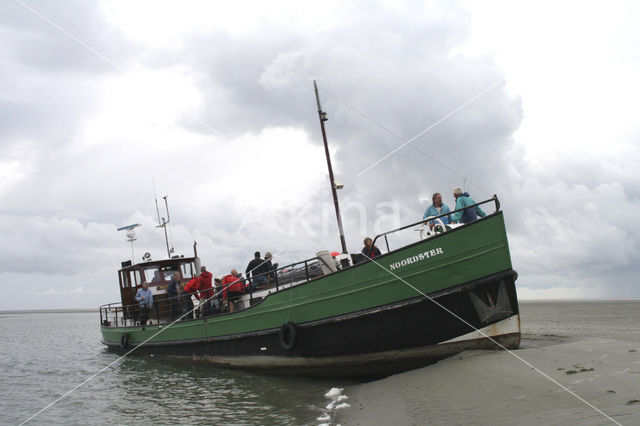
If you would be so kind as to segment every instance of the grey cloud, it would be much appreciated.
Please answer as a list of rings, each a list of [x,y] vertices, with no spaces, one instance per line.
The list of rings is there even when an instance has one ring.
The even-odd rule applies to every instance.
[[[203,99],[198,111],[179,118],[184,131],[202,137],[200,141],[163,146],[123,136],[94,145],[80,137],[83,124],[100,109],[93,98],[101,95],[101,78],[117,70],[16,4],[3,4],[0,25],[5,36],[0,101],[0,162],[24,158],[25,174],[16,182],[0,186],[2,228],[3,268],[37,279],[43,274],[93,274],[108,290],[116,285],[113,270],[129,253],[127,243],[113,229],[132,221],[144,223],[135,250],[164,253],[162,234],[155,229],[151,173],[155,173],[160,197],[169,188],[176,248],[187,255],[195,238],[203,261],[218,275],[233,267],[242,268],[254,250],[278,252],[280,264],[313,255],[319,249],[339,247],[327,178],[313,180],[307,198],[288,200],[279,183],[269,182],[273,167],[287,170],[288,164],[271,159],[261,168],[248,169],[245,165],[257,155],[249,149],[234,158],[220,157],[228,144],[235,144],[240,136],[278,126],[302,129],[316,147],[322,144],[311,80],[318,79],[323,107],[329,114],[327,129],[336,175],[346,188],[340,192],[349,249],[359,250],[363,236],[375,234],[374,224],[386,213],[380,202],[394,202],[402,224],[418,220],[437,190],[453,208],[452,186],[462,184],[461,174],[472,179],[466,186],[477,201],[498,193],[503,202],[515,267],[521,271],[521,281],[534,288],[561,282],[600,286],[614,275],[625,295],[633,292],[628,282],[637,270],[639,233],[633,215],[638,206],[637,150],[632,143],[610,153],[575,153],[534,165],[525,158],[526,149],[513,141],[523,116],[521,99],[510,95],[501,83],[412,143],[456,171],[456,175],[408,145],[360,177],[357,173],[404,143],[357,114],[326,91],[334,94],[407,140],[505,76],[490,57],[466,57],[451,53],[468,39],[470,17],[454,4],[432,3],[402,7],[368,3],[342,6],[336,13],[336,24],[317,32],[292,30],[283,23],[267,23],[244,35],[232,35],[215,28],[188,36],[177,46],[154,50],[127,39],[103,20],[100,9],[89,3],[69,3],[64,7],[43,3],[29,3],[122,66],[132,63],[149,70],[184,69]],[[253,176],[258,190],[274,194],[266,205],[237,202],[252,194],[218,195],[216,185],[236,186],[233,178],[213,183],[214,171],[233,165],[241,174]],[[234,141],[223,140],[197,121],[202,120]],[[323,163],[323,158],[288,159],[315,166]],[[75,289],[81,283],[64,287],[62,279],[52,284],[55,289]],[[364,206],[367,223],[361,224],[358,204]],[[592,197],[602,201],[603,209],[598,203],[582,208]],[[610,205],[622,206],[621,213],[611,214]],[[599,252],[610,243],[616,245],[605,253]]]

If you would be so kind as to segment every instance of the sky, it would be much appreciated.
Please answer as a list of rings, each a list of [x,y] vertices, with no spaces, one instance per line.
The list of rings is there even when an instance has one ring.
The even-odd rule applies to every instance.
[[[117,273],[120,262],[131,258],[131,247],[119,227],[139,222],[133,251],[136,262],[148,251],[154,260],[166,257],[164,234],[158,227],[155,200],[167,196],[170,210],[169,241],[178,254],[192,255],[195,240],[203,263],[218,277],[235,268],[243,270],[255,251],[271,251],[280,265],[314,256],[318,250],[340,250],[313,87],[318,82],[336,180],[345,185],[339,193],[348,250],[359,252],[364,237],[420,220],[434,192],[442,192],[445,203],[453,207],[452,187],[463,186],[478,201],[497,194],[502,202],[520,299],[640,298],[640,223],[639,124],[640,74],[640,7],[636,2],[520,1],[294,2],[44,1],[20,0],[0,2],[0,281],[3,291],[0,309],[92,308],[119,300]],[[418,235],[410,233],[391,243],[399,244]]]

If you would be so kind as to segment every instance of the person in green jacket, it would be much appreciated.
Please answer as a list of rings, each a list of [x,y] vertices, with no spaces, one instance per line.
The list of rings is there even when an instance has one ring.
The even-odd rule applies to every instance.
[[[462,224],[470,223],[476,220],[478,216],[483,217],[487,215],[478,205],[474,208],[470,208],[466,207],[477,203],[469,196],[469,193],[463,191],[462,187],[453,187],[453,194],[456,201],[455,210],[465,209],[451,215],[451,223],[464,223]]]

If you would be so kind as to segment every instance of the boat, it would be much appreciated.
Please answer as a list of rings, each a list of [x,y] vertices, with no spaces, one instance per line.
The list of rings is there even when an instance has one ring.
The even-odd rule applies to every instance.
[[[444,226],[436,215],[436,232],[413,232],[425,224],[423,220],[384,232],[374,238],[374,245],[379,244],[387,251],[374,259],[359,253],[349,253],[346,248],[335,190],[338,186],[333,176],[324,126],[326,116],[317,100],[343,251],[335,257],[323,249],[313,257],[267,271],[269,284],[257,289],[250,288],[234,303],[234,312],[217,312],[199,316],[190,312],[176,320],[171,314],[171,304],[166,295],[167,282],[177,272],[182,286],[199,273],[200,263],[195,242],[193,257],[173,256],[167,243],[168,259],[152,260],[147,255],[139,262],[124,261],[118,272],[121,301],[99,307],[102,343],[115,352],[186,358],[228,367],[294,375],[359,378],[380,377],[427,365],[467,349],[518,349],[520,342],[520,316],[515,282],[518,276],[512,266],[503,212],[497,195],[473,205],[491,207],[493,212],[468,224]],[[145,281],[154,294],[154,307],[146,323],[140,321],[134,296]],[[390,235],[402,235],[411,242],[397,247],[390,246]]]

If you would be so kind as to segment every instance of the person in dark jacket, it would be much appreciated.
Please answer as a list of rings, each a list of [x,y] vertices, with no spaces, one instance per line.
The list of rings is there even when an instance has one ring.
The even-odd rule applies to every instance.
[[[177,317],[181,315],[181,306],[179,301],[180,283],[180,273],[174,273],[167,287],[167,296],[170,302],[171,306],[171,314],[172,322]]]
[[[277,273],[276,271],[278,268],[278,263],[272,263],[272,255],[270,252],[266,252],[265,257],[265,264],[266,268],[269,272],[267,275],[267,284],[271,283],[276,281],[276,277]]]
[[[362,254],[366,256],[367,259],[373,259],[378,257],[382,255],[380,251],[377,247],[373,245],[373,242],[371,238],[368,237],[364,239],[364,247],[361,252]]]
[[[250,286],[251,292],[259,288],[259,287],[267,282],[267,278],[266,274],[268,271],[266,261],[262,259],[259,251],[254,253],[254,258],[249,262],[245,271],[245,274],[247,278],[251,277],[251,282]]]

